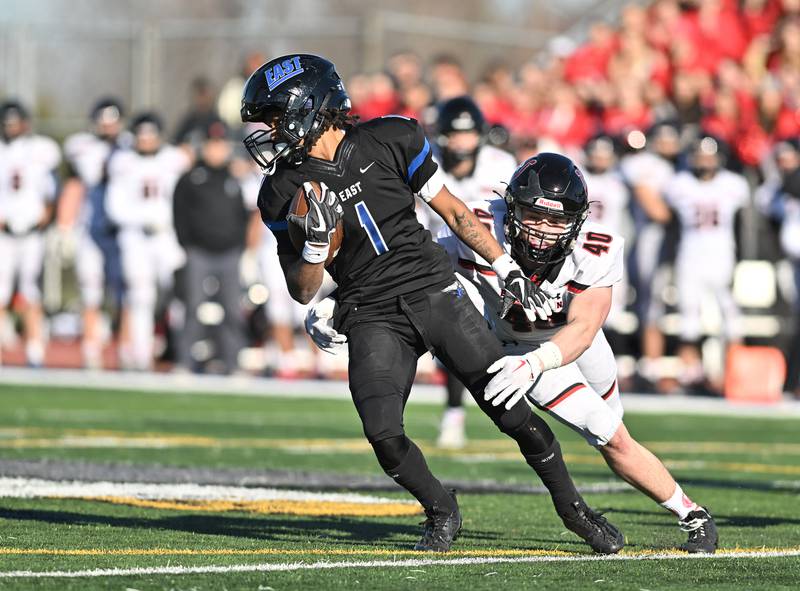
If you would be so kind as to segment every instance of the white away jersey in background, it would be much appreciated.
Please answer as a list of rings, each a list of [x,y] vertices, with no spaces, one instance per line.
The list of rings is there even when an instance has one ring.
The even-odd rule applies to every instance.
[[[181,149],[171,146],[164,146],[153,155],[143,155],[131,150],[115,152],[108,165],[109,179],[107,199],[107,209],[110,218],[122,228],[143,229],[151,232],[172,229],[173,210],[172,206],[174,187],[178,179],[191,166],[188,157]]]
[[[58,144],[50,138],[37,135],[23,135],[7,143],[0,143],[0,216],[13,234],[24,234],[33,229],[41,219],[47,205],[55,199],[56,183],[54,176],[54,170],[59,164],[61,156]]]
[[[439,242],[446,248],[452,259],[457,272],[477,287],[477,291],[468,289],[475,305],[482,310],[488,321],[495,325],[495,331],[500,341],[537,344],[547,340],[564,325],[571,298],[591,287],[604,287],[611,286],[620,281],[623,275],[623,238],[604,226],[588,221],[583,226],[574,250],[565,260],[555,280],[542,282],[541,286],[556,302],[557,312],[546,321],[529,322],[520,308],[513,310],[506,321],[499,319],[501,305],[499,281],[488,263],[457,238],[446,228],[439,234]],[[503,226],[507,209],[503,199],[495,199],[490,201],[472,202],[468,204],[492,232],[505,251],[510,253],[510,245],[506,244]]]
[[[658,191],[662,192],[675,174],[674,168],[668,161],[653,153],[642,151],[625,157],[621,160],[620,169],[625,180],[633,187],[640,185],[649,186]]]
[[[620,174],[612,169],[601,174],[582,173],[586,182],[590,204],[589,220],[603,225],[620,235],[624,234],[624,228],[629,200],[628,190]]]
[[[86,187],[93,187],[99,184],[103,179],[105,164],[111,153],[112,144],[88,132],[81,132],[69,136],[64,143],[64,150],[65,158],[75,173]]]
[[[695,256],[694,263],[702,262],[707,265],[713,265],[716,260],[721,264],[733,265],[735,253],[735,243],[734,224],[736,211],[746,205],[749,199],[749,187],[743,176],[721,169],[712,179],[705,181],[699,179],[687,170],[677,174],[667,187],[665,197],[671,208],[676,212],[681,224],[681,236],[679,248],[679,258]]]
[[[434,157],[439,165],[439,170],[443,173],[445,185],[451,193],[467,204],[472,201],[488,201],[496,198],[494,191],[504,193],[506,184],[510,179],[517,167],[516,159],[510,154],[498,148],[491,146],[483,146],[479,149],[476,159],[475,168],[472,175],[459,179],[444,171],[438,160]],[[417,207],[417,214],[421,224],[435,237],[444,225],[444,221],[428,207]]]

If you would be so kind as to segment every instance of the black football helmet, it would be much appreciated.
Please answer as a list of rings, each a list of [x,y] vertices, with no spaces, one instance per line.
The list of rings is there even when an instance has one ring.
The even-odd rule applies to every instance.
[[[722,141],[713,136],[706,134],[702,134],[690,144],[687,155],[687,164],[692,173],[698,178],[703,180],[707,180],[714,177],[718,170],[724,166],[727,160],[726,153],[726,147]]]
[[[14,100],[8,100],[0,105],[0,134],[5,141],[10,141],[22,135],[28,131],[30,122],[30,113],[27,109],[21,102]]]
[[[268,176],[273,174],[279,161],[286,160],[297,165],[307,158],[309,150],[322,132],[323,113],[327,110],[350,111],[351,102],[333,63],[319,56],[307,54],[290,54],[270,60],[253,72],[244,87],[241,111],[241,117],[244,122],[265,123],[267,128],[254,131],[244,139],[244,144],[250,154]]]
[[[480,109],[474,101],[468,96],[461,96],[446,101],[440,105],[436,121],[437,141],[441,154],[443,167],[447,172],[461,162],[475,158],[487,131],[487,125],[484,117]],[[455,149],[449,145],[449,135],[459,132],[476,132],[479,136],[479,141],[474,149],[466,150]]]
[[[587,217],[589,206],[587,187],[580,169],[568,158],[556,153],[540,153],[524,162],[514,173],[504,195],[508,210],[505,223],[505,238],[511,246],[511,255],[529,275],[542,275],[545,268],[563,261],[572,251],[582,226]],[[535,229],[524,222],[540,216],[564,226],[559,232],[548,232]]]
[[[585,164],[586,170],[593,174],[602,174],[615,166],[617,159],[617,142],[612,136],[601,134],[590,139],[584,147],[584,152],[586,157]]]

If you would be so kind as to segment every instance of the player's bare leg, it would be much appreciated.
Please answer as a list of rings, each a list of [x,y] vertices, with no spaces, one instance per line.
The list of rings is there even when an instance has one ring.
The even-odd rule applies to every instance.
[[[102,369],[102,347],[101,324],[101,314],[99,308],[93,307],[86,307],[83,311],[83,329],[82,352],[84,366],[88,369]]]
[[[652,383],[659,391],[665,391],[664,381],[661,369],[661,360],[664,354],[665,348],[665,339],[663,334],[659,327],[654,323],[650,323],[645,326],[642,332],[642,351],[643,355],[640,364],[640,373],[647,381]]]
[[[43,314],[41,305],[37,303],[28,303],[24,311],[25,349],[27,363],[33,367],[40,367],[44,361],[45,351],[42,330]]]
[[[681,374],[679,380],[682,386],[690,388],[695,387],[703,383],[705,376],[700,351],[697,345],[693,343],[683,343],[679,349],[678,356],[681,362]]]
[[[130,313],[127,306],[123,305],[120,310],[118,334],[118,348],[119,364],[122,369],[128,370],[134,368],[134,357],[131,340],[130,319]]]
[[[676,483],[661,461],[648,450],[631,437],[624,424],[621,424],[615,434],[607,444],[598,448],[611,469],[624,480],[657,502],[662,503],[669,499],[676,487]]]
[[[677,516],[682,529],[690,534],[688,542],[682,547],[690,552],[713,553],[716,549],[718,538],[714,522],[707,510],[691,501],[663,464],[657,457],[631,437],[624,424],[620,424],[616,432],[606,445],[597,447],[609,466],[617,475]]]

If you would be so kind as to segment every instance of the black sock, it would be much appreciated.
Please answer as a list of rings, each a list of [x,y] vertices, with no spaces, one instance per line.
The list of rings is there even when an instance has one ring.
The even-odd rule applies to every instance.
[[[447,408],[459,408],[463,406],[462,400],[465,389],[464,385],[451,373],[447,371],[447,381],[446,385],[447,389]]]
[[[581,498],[575,487],[566,467],[558,441],[553,441],[550,447],[543,453],[527,455],[524,456],[527,462],[535,471],[549,491],[554,505],[559,514],[565,512],[573,502],[577,501]]]
[[[455,510],[456,504],[439,480],[435,478],[429,469],[421,450],[410,440],[406,438],[408,445],[408,451],[405,457],[399,465],[392,469],[385,469],[386,473],[413,495],[426,510],[439,510],[448,512]]]

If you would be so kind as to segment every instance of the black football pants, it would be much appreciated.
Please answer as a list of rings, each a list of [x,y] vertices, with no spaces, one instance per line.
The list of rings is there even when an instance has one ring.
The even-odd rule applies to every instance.
[[[404,436],[403,413],[415,376],[418,357],[428,349],[465,385],[481,408],[503,432],[517,439],[515,432],[528,422],[532,414],[526,401],[521,400],[509,411],[502,405],[496,407],[483,400],[483,390],[491,376],[487,376],[486,369],[503,355],[500,343],[460,285],[455,283],[428,293],[417,292],[409,296],[401,296],[390,303],[354,307],[349,311],[346,331],[349,345],[349,372],[350,390],[367,438],[373,444],[386,439]],[[545,450],[552,441],[552,434],[544,425],[542,432],[543,442],[533,442],[531,452]]]

